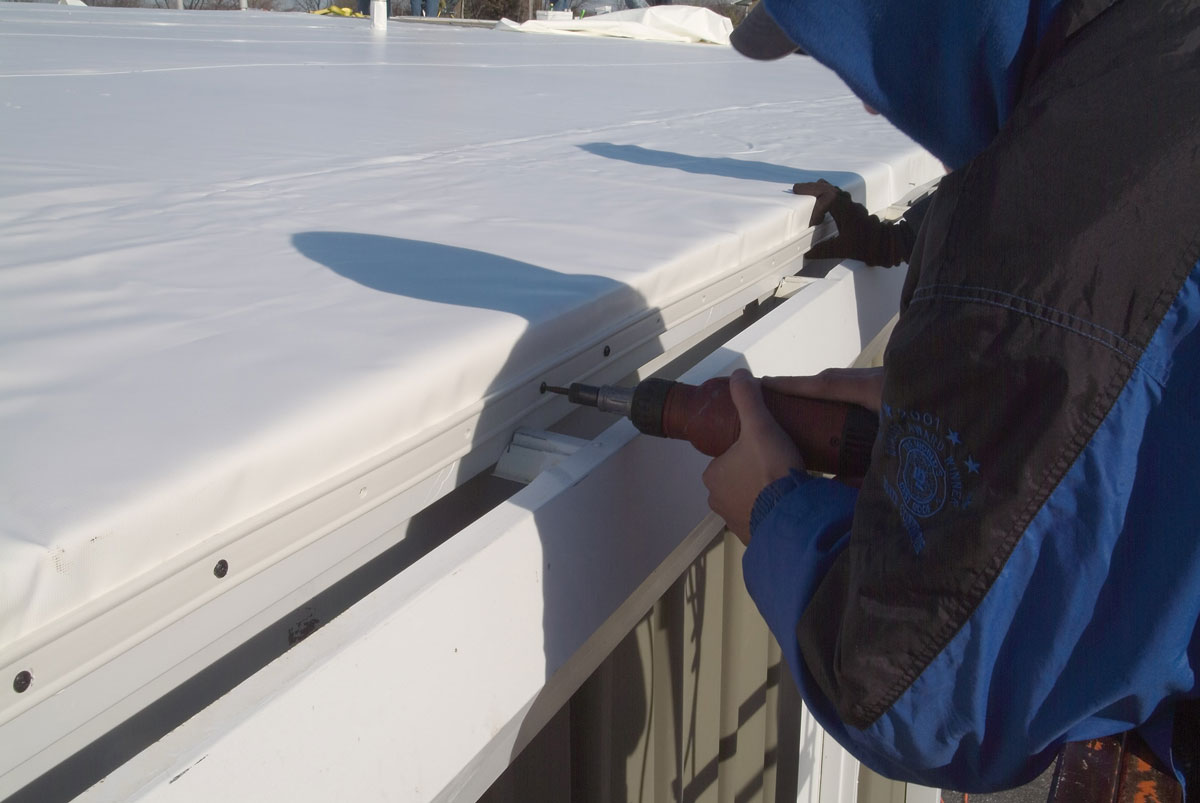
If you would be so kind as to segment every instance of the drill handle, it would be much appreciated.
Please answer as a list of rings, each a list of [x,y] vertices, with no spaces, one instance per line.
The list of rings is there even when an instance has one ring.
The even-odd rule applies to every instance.
[[[848,403],[794,396],[763,388],[764,401],[768,410],[796,444],[808,470],[850,477],[861,477],[866,473],[878,427],[878,416],[864,407]],[[711,456],[721,455],[736,441],[740,433],[740,421],[729,391],[728,378],[714,378],[699,386],[672,382],[662,405],[661,435],[687,440],[700,451]]]

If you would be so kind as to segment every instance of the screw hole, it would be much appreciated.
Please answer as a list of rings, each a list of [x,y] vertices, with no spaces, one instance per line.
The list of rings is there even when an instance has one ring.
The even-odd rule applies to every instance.
[[[228,563],[225,559],[221,559],[216,564],[213,570],[214,575],[218,578],[224,578],[228,572]]]
[[[28,670],[23,670],[16,674],[13,683],[13,688],[18,693],[23,693],[31,686],[33,679],[32,675]]]

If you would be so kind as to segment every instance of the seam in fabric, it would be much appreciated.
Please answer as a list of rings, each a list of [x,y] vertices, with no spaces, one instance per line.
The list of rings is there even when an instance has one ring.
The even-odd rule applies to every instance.
[[[975,295],[944,292],[927,292],[928,288],[923,288],[914,293],[911,303],[941,299],[978,303],[1009,310],[1026,317],[1041,321],[1066,330],[1097,343],[1117,354],[1124,360],[1131,363],[1136,363],[1141,353],[1142,349],[1103,327],[1085,321],[1060,310],[1016,296],[1009,296],[1028,305],[1034,309],[1025,309],[1015,304],[996,299]],[[1050,315],[1045,311],[1086,323],[1090,328],[1102,332],[1128,348],[1132,354],[1114,344],[1110,339],[1085,331],[1082,327],[1073,325]],[[1009,295],[995,291],[984,291],[1003,296]]]
[[[1141,349],[1136,344],[1116,332],[1089,320],[1049,305],[1044,304],[1022,296],[996,289],[980,286],[943,284],[934,284],[919,288],[914,292],[914,296],[931,294],[938,295],[941,290],[961,290],[1010,299],[1022,302],[1038,309],[1049,310],[1067,319],[1077,322],[1086,328],[1095,329],[1109,335],[1115,340],[1136,351]]]

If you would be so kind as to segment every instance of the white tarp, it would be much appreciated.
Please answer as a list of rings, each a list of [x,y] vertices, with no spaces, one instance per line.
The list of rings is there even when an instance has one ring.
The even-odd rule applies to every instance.
[[[153,579],[170,560],[238,531],[331,479],[418,444],[513,388],[536,387],[542,370],[625,321],[702,289],[805,232],[812,201],[786,192],[792,182],[823,176],[853,188],[877,209],[941,172],[931,157],[861,107],[835,76],[803,57],[760,65],[721,47],[559,37],[514,37],[483,29],[399,24],[375,35],[368,22],[308,15],[88,8],[0,3],[0,298],[0,658],[13,659],[44,626]]]
[[[589,17],[582,17],[569,20],[530,20],[519,24],[505,17],[496,26],[498,30],[624,38],[654,41],[728,45],[732,24],[729,19],[706,8],[681,5],[665,5],[645,8],[630,9]]]

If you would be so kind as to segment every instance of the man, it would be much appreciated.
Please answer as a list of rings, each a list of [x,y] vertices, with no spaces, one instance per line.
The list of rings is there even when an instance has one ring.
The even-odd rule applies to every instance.
[[[752,57],[779,57],[800,48],[836,71],[859,97],[950,167],[921,224],[883,370],[766,381],[789,392],[861,401],[880,411],[880,433],[861,489],[806,474],[795,448],[765,411],[756,383],[742,371],[731,386],[743,423],[741,440],[704,472],[711,505],[748,544],[744,565],[747,587],[779,641],[807,704],[824,727],[866,764],[889,777],[972,792],[1014,787],[1040,774],[1063,743],[1136,729],[1164,761],[1182,767],[1200,659],[1200,254],[1200,2],[1158,0],[838,0],[764,0],[734,35],[735,46]]]

